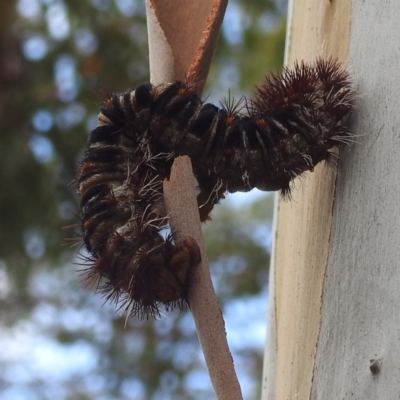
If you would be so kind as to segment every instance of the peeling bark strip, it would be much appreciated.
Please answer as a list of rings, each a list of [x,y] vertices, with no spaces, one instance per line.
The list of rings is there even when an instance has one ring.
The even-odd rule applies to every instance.
[[[201,54],[199,48],[203,47],[208,49],[191,68],[191,72],[196,75],[199,80],[205,81],[227,4],[227,0],[192,0],[167,2],[163,0],[146,0],[146,5],[148,20],[151,80],[153,84],[172,82],[183,78],[189,71],[189,67],[196,57],[187,53],[181,63],[176,63],[185,48],[194,50],[194,54]],[[179,232],[182,236],[195,238],[200,249],[202,260],[197,270],[198,275],[202,274],[205,278],[197,280],[195,291],[189,294],[189,299],[200,342],[217,400],[242,400],[241,389],[235,373],[233,362],[227,343],[224,323],[211,280],[206,278],[209,274],[209,270],[196,203],[187,203],[192,205],[191,218],[187,218],[184,222],[170,224],[173,230]],[[165,35],[152,35],[163,30],[159,26],[166,27],[155,16],[155,9],[160,14],[168,2],[175,5],[175,10],[183,9],[186,2],[198,5],[203,12],[197,14],[191,13],[191,17],[198,21],[193,24],[191,20],[181,15],[173,26],[175,33],[181,31],[185,39],[170,46]],[[165,188],[166,193],[171,192],[171,196],[164,196],[167,207],[173,215],[179,215],[182,211],[176,201],[175,193],[182,193],[184,199],[188,200],[195,197],[195,189],[189,165],[177,164],[180,175],[190,177],[186,180],[171,181],[169,188]],[[215,18],[206,26],[214,26],[209,35],[204,35],[207,19],[211,9]],[[198,299],[197,293],[209,293],[206,301]],[[188,46],[186,40],[195,40],[194,45]],[[174,11],[170,16],[177,15]],[[199,17],[207,15],[205,19]],[[164,69],[158,66],[167,66]],[[186,163],[191,164],[188,159]]]
[[[200,83],[197,94],[201,94],[207,76],[227,4],[227,0],[206,0],[202,1],[184,0],[167,1],[157,0],[146,0],[149,42],[150,60],[150,79],[153,84],[172,82],[176,80],[184,80],[187,75],[196,76],[196,80]]]

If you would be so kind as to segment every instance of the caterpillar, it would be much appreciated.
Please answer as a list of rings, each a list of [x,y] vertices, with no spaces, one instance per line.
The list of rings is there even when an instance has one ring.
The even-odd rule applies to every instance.
[[[107,299],[121,304],[130,316],[157,317],[162,304],[168,309],[187,304],[193,270],[200,261],[200,253],[195,241],[189,238],[178,244],[174,243],[173,235],[162,236],[159,231],[169,224],[163,201],[162,181],[168,177],[174,158],[180,155],[187,155],[191,158],[198,189],[198,202],[201,221],[206,221],[215,204],[221,200],[226,192],[246,191],[256,188],[270,191],[279,190],[284,197],[290,198],[291,182],[323,160],[330,162],[335,160],[334,147],[351,143],[351,132],[342,122],[354,107],[354,92],[348,72],[335,60],[318,59],[314,64],[296,64],[293,69],[285,68],[282,73],[266,78],[263,84],[257,88],[253,99],[228,102],[220,108],[212,104],[203,102],[196,92],[196,86],[191,79],[155,86],[150,83],[139,84],[135,90],[120,94],[110,94],[100,108],[99,125],[90,134],[77,181],[81,207],[81,229],[85,248],[90,253],[88,279],[101,279],[99,290]]]

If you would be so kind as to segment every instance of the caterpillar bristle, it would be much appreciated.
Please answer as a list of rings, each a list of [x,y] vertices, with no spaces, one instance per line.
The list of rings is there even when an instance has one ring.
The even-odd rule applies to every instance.
[[[200,221],[209,221],[212,209],[224,197],[226,192],[247,191],[256,188],[263,190],[279,190],[281,198],[291,200],[294,179],[312,170],[322,160],[333,166],[338,158],[332,147],[354,143],[353,136],[342,121],[354,107],[354,91],[348,72],[334,59],[318,59],[314,64],[296,63],[292,69],[284,68],[282,73],[270,76],[257,88],[253,99],[242,98],[237,101],[229,95],[219,108],[200,99],[196,93],[201,84],[193,74],[184,80],[155,86],[149,83],[140,84],[135,90],[121,94],[105,93],[105,99],[100,107],[99,126],[91,132],[77,179],[82,211],[81,225],[83,243],[90,256],[81,259],[87,265],[85,281],[96,282],[98,292],[128,315],[141,318],[160,317],[160,306],[168,310],[184,307],[188,302],[188,294],[194,279],[194,270],[200,259],[200,253],[196,242],[189,237],[176,244],[173,234],[163,238],[159,231],[168,225],[169,218],[165,211],[162,183],[169,175],[174,158],[180,155],[189,155],[198,186],[198,200]]]
[[[228,93],[228,98],[224,98],[224,99],[220,104],[221,109],[225,111],[229,118],[235,119],[241,116],[242,115],[242,111],[245,107],[245,102],[246,100],[244,96],[240,97],[239,100],[234,100],[236,99],[232,96],[231,98],[231,94],[229,90]]]
[[[199,89],[203,86],[205,82],[204,79],[199,79],[197,75],[198,74],[190,73],[185,75],[184,83],[186,90],[190,91],[191,92],[197,93]]]

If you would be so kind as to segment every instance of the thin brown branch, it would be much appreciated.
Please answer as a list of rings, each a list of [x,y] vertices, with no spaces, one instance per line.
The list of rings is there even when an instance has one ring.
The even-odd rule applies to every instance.
[[[194,237],[200,248],[202,260],[195,272],[192,288],[189,294],[189,300],[197,331],[216,396],[218,400],[242,400],[242,393],[233,366],[233,361],[227,344],[225,328],[219,304],[216,297],[212,283],[201,230],[193,176],[190,159],[186,157],[178,157],[174,163],[169,181],[164,182],[164,196],[167,209],[171,215],[170,224],[178,241],[186,237]],[[198,90],[200,95],[207,75],[228,0],[177,0],[173,1],[157,0],[146,0],[149,40],[151,80],[153,84],[181,80],[188,76],[195,77],[200,84]]]
[[[185,156],[176,159],[171,172],[170,180],[164,182],[164,195],[167,205],[167,210],[170,214],[170,224],[177,233],[176,236],[178,241],[188,237],[194,238],[199,246],[202,254],[202,260],[195,272],[193,278],[193,284],[189,294],[189,300],[199,339],[207,365],[215,392],[218,400],[238,400],[242,399],[240,387],[235,373],[232,359],[227,342],[224,322],[219,304],[212,283],[202,235],[190,159]]]

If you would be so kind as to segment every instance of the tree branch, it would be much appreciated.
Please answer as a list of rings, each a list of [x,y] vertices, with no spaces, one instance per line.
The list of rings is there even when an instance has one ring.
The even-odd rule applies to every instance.
[[[193,284],[189,294],[189,300],[198,335],[215,393],[218,400],[242,400],[242,393],[233,366],[233,361],[227,343],[223,317],[212,284],[201,229],[192,170],[190,159],[186,157],[178,157],[172,168],[170,180],[164,182],[164,196],[167,210],[170,214],[170,227],[176,234],[176,240],[179,241],[186,237],[191,237],[195,239],[200,248],[202,261],[194,273]],[[151,83],[156,84],[185,79],[185,76],[195,76],[198,83],[198,93],[200,94],[204,85],[228,0],[177,0],[173,1],[157,0],[146,0],[149,40]]]

